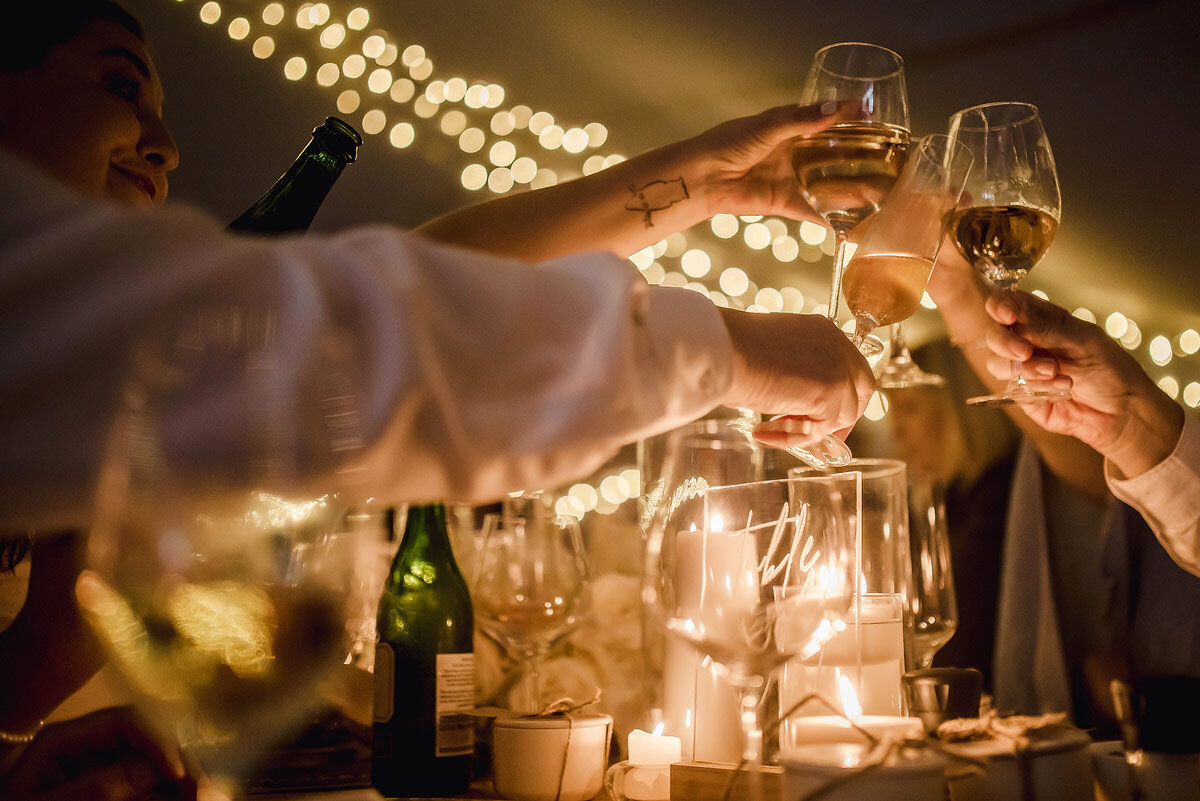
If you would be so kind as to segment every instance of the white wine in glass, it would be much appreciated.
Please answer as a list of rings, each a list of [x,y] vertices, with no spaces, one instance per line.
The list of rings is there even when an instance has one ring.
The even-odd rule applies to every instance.
[[[1061,215],[1061,197],[1052,151],[1037,108],[1027,103],[1001,102],[980,105],[957,112],[950,120],[950,132],[975,153],[975,164],[964,192],[964,204],[947,215],[946,230],[958,249],[995,291],[1004,292],[1016,286],[1042,258],[1053,240]],[[1012,362],[1012,378],[1001,392],[967,399],[970,405],[991,405],[1043,403],[1069,399],[1070,392],[1031,385],[1023,375],[1020,362]]]

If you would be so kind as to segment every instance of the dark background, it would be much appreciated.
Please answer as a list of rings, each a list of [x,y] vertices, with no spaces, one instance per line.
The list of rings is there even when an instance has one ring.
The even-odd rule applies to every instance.
[[[1068,307],[1087,306],[1101,318],[1118,309],[1136,319],[1144,335],[1138,355],[1145,362],[1150,337],[1200,326],[1196,230],[1197,144],[1198,14],[1196,1],[960,0],[819,3],[776,0],[607,0],[603,2],[463,0],[362,0],[330,3],[335,21],[360,4],[371,12],[371,24],[350,43],[379,28],[401,47],[420,43],[436,65],[431,79],[458,77],[504,85],[506,108],[519,103],[550,112],[565,128],[599,120],[610,132],[600,152],[630,154],[695,134],[718,122],[796,99],[814,50],[827,43],[859,39],[889,46],[905,56],[914,133],[942,130],[950,113],[962,107],[992,100],[1026,100],[1040,106],[1060,171],[1064,211],[1057,242],[1027,283]],[[230,219],[256,198],[289,163],[316,122],[334,112],[337,92],[351,84],[366,97],[365,78],[322,89],[313,80],[318,63],[340,60],[358,44],[327,52],[316,43],[319,29],[300,31],[293,22],[298,3],[285,3],[286,21],[272,30],[261,22],[263,2],[228,1],[214,26],[199,21],[200,0],[124,0],[143,21],[166,85],[167,116],[184,156],[172,182],[172,202],[192,201]],[[462,188],[460,171],[487,152],[467,156],[429,120],[416,119],[411,107],[384,99],[373,104],[388,112],[388,127],[405,118],[418,129],[414,146],[397,151],[383,134],[370,137],[317,218],[317,230],[382,219],[409,226],[447,210],[491,195]],[[737,263],[761,286],[795,285],[816,297],[828,283],[829,260],[781,264],[762,252],[713,240],[705,229],[719,267]],[[1200,359],[1190,356],[1154,373],[1175,375],[1181,386],[1200,377]],[[552,166],[559,155],[541,150],[526,131],[509,136],[520,151]],[[910,328],[918,342],[938,333],[937,313],[921,311]],[[284,79],[283,62],[293,54],[309,58],[309,74],[298,83]],[[276,54],[264,61],[250,55],[250,42],[264,32],[277,38]],[[232,41],[225,30],[236,15],[249,18],[253,30],[246,41]],[[447,105],[467,111],[472,124],[485,128],[492,112]],[[363,107],[346,120],[360,127]]]

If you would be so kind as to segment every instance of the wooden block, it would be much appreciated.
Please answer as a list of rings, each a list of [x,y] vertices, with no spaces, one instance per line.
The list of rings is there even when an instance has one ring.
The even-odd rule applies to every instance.
[[[685,762],[672,765],[670,775],[671,801],[723,801],[730,781],[737,770],[735,765],[697,762]],[[763,801],[778,801],[781,797],[781,767],[768,764],[762,768]],[[729,796],[732,801],[748,797],[748,770],[743,770],[737,775],[736,784]]]

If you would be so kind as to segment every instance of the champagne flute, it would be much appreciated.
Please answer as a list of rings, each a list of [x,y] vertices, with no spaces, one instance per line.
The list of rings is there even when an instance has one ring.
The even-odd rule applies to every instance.
[[[536,713],[542,709],[540,669],[553,646],[576,629],[590,610],[589,571],[578,519],[554,515],[549,497],[541,493],[528,493],[504,500],[499,518],[490,520],[483,539],[473,585],[472,598],[478,628],[518,662],[523,681],[517,704],[523,712]]]
[[[914,621],[915,656],[919,669],[929,668],[937,651],[953,637],[959,623],[946,518],[944,485],[937,480],[909,478],[908,490],[910,557],[912,561],[912,590],[909,600]]]
[[[859,496],[858,473],[850,473],[715,486],[684,469],[672,445],[662,502],[658,504],[648,530],[643,594],[649,621],[675,639],[689,644],[738,690],[743,760],[751,769],[750,799],[760,798],[763,730],[759,705],[770,673],[796,654],[812,656],[835,634],[835,626],[848,612],[854,583],[855,553],[852,521]]]
[[[963,255],[998,293],[1011,290],[1038,262],[1050,246],[1061,217],[1061,197],[1053,156],[1037,107],[1023,102],[998,102],[975,106],[958,112],[950,118],[950,132],[975,154],[975,166],[969,177],[964,195],[968,202],[947,216],[947,232]],[[1002,392],[968,399],[968,405],[997,405],[1053,402],[1070,398],[1070,392],[1031,386],[1023,375],[1020,361],[1012,361],[1012,377]]]
[[[835,245],[828,318],[837,321],[848,232],[881,208],[904,165],[909,138],[909,120],[903,61],[897,53],[877,45],[851,42],[829,45],[816,52],[800,101],[807,104],[829,101],[853,101],[859,104],[858,118],[796,141],[792,157],[802,196],[834,231]],[[829,435],[807,447],[788,448],[789,452],[814,466],[848,464],[852,454],[842,441]],[[875,337],[864,347],[877,353],[883,346]]]
[[[197,761],[209,781],[230,797],[237,797],[266,754],[333,701],[335,669],[350,656],[351,593],[359,554],[355,535],[340,525],[342,501],[334,494],[312,498],[306,488],[317,464],[342,474],[355,454],[354,417],[321,413],[352,411],[355,396],[340,380],[357,361],[345,343],[315,337],[310,343],[323,361],[308,375],[287,373],[283,356],[295,343],[281,341],[273,315],[236,308],[213,308],[182,317],[177,327],[138,346],[109,443],[98,488],[96,521],[89,537],[88,567],[77,581],[76,598],[143,712]],[[196,437],[191,422],[218,414],[223,424],[206,438]],[[313,405],[297,402],[300,395],[314,399]]]

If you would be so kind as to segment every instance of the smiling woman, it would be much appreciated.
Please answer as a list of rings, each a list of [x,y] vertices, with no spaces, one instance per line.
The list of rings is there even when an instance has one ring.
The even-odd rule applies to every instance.
[[[7,10],[6,29],[17,33],[0,54],[0,145],[25,157],[67,184],[92,196],[106,196],[130,205],[161,205],[167,194],[167,173],[178,165],[178,151],[162,120],[162,89],[136,20],[117,6],[103,0],[76,0],[57,4],[53,25],[46,25],[46,13],[31,3]],[[77,135],[82,129],[94,134],[85,141]]]

